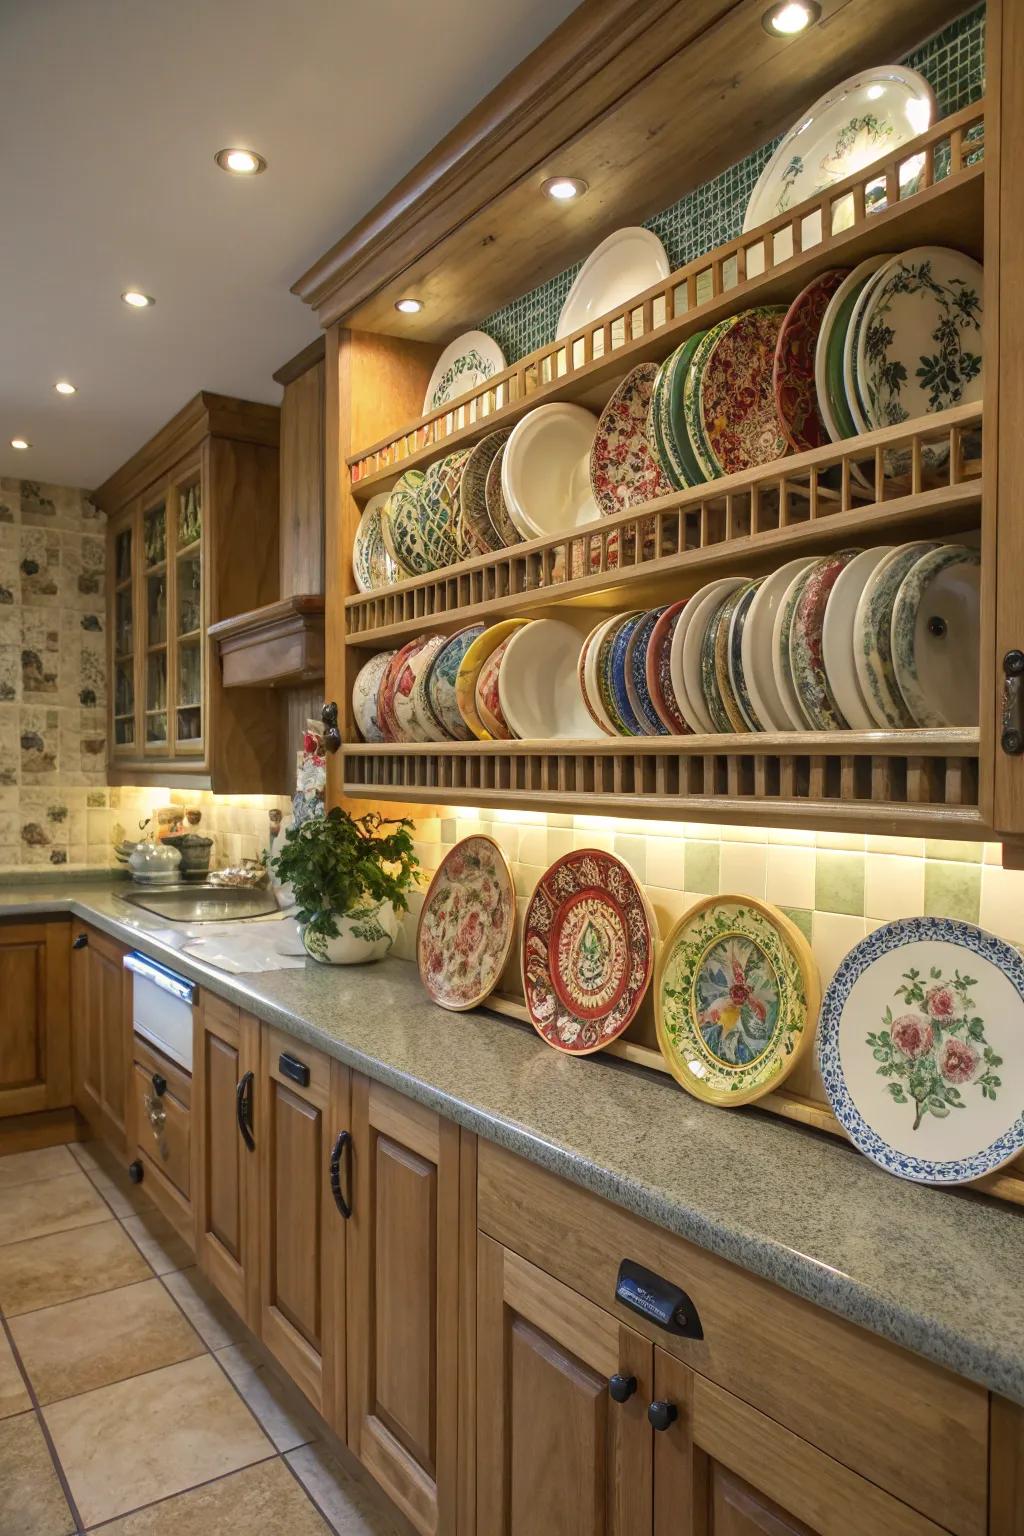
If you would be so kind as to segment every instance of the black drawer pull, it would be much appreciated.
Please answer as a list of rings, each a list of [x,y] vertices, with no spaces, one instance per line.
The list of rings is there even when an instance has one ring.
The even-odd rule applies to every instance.
[[[620,1265],[615,1294],[616,1300],[671,1334],[692,1339],[703,1339],[703,1331],[699,1315],[691,1297],[680,1287],[633,1261],[625,1258]]]
[[[158,1097],[162,1097],[167,1091],[167,1081],[160,1073],[154,1072],[151,1079],[154,1092]]]
[[[329,1165],[330,1185],[333,1197],[340,1213],[346,1220],[352,1216],[352,1207],[342,1193],[340,1168],[342,1155],[347,1153],[350,1167],[352,1137],[348,1130],[342,1130],[338,1136],[331,1153]],[[351,1188],[350,1176],[347,1182]]]
[[[303,1087],[308,1087],[310,1082],[310,1070],[308,1066],[296,1057],[288,1053],[281,1053],[279,1060],[279,1070],[281,1074]]]
[[[609,1394],[616,1403],[622,1404],[629,1400],[636,1392],[638,1384],[635,1376],[625,1376],[620,1373],[616,1373],[610,1377],[608,1384]]]
[[[84,949],[88,944],[88,935],[84,932],[79,932],[72,941],[72,948],[76,950]]]
[[[240,1079],[236,1087],[236,1114],[239,1131],[246,1146],[251,1151],[255,1149],[255,1143],[252,1131],[252,1095],[254,1076],[253,1071],[247,1071]]]
[[[663,1400],[658,1400],[651,1403],[648,1408],[647,1415],[652,1428],[659,1432],[667,1430],[678,1417],[678,1409],[673,1403]]]

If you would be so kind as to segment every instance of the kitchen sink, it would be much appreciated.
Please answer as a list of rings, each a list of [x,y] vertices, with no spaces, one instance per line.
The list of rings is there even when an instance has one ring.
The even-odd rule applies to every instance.
[[[273,891],[247,888],[181,884],[169,886],[133,890],[125,894],[118,893],[121,900],[164,919],[187,923],[240,920],[271,915],[279,910]]]

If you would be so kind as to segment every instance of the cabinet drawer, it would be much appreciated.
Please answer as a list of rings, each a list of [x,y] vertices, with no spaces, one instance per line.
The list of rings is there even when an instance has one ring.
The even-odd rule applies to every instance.
[[[330,1090],[331,1059],[319,1050],[288,1034],[270,1026],[264,1026],[263,1041],[264,1060],[267,1073],[278,1082],[308,1094],[313,1100],[326,1102]]]
[[[983,1536],[987,1495],[987,1392],[798,1298],[487,1142],[479,1147],[478,1222],[480,1229],[602,1306],[699,1372],[959,1536]],[[614,1300],[619,1262],[628,1256],[687,1290],[702,1320],[704,1339],[688,1340],[669,1335]]]
[[[155,1094],[151,1073],[136,1061],[133,1076],[133,1094],[137,1146],[187,1201],[190,1197],[190,1110],[169,1089],[161,1096]]]

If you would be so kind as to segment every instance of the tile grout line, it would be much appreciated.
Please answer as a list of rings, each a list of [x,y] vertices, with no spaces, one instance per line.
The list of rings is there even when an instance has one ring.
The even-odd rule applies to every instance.
[[[91,1533],[100,1532],[111,1525],[147,1510],[157,1508],[161,1505],[182,1497],[194,1491],[211,1487],[253,1467],[266,1465],[276,1459],[282,1459],[277,1452],[271,1456],[263,1457],[240,1468],[234,1468],[186,1488],[174,1491],[159,1498],[118,1513],[94,1525],[81,1528],[81,1536],[91,1536]]]
[[[32,1411],[49,1453],[54,1470],[63,1493],[78,1536],[86,1530],[84,1525],[37,1395],[10,1329],[6,1316],[0,1310],[0,1324],[16,1364],[21,1374],[32,1405]]]

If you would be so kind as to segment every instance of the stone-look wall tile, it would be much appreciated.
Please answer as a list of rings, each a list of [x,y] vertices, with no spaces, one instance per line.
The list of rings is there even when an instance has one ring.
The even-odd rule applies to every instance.
[[[766,869],[766,899],[781,906],[812,910],[815,898],[815,851],[812,847],[772,845],[768,847]]]
[[[980,843],[953,840],[929,839],[925,845],[926,856],[930,859],[977,863],[982,861],[984,845]]]
[[[687,841],[684,864],[686,889],[704,895],[716,894],[719,890],[720,849],[718,843],[692,842]]]
[[[732,843],[724,840],[721,845],[719,879],[721,891],[747,896],[759,900],[765,900],[767,860],[767,845],[744,842]]]
[[[981,867],[964,863],[927,860],[925,872],[925,915],[949,917],[976,923],[980,914]]]
[[[864,915],[865,856],[859,852],[823,851],[819,848],[816,859],[815,906],[818,911],[860,916]]]
[[[884,854],[868,854],[865,866],[864,911],[867,918],[890,920],[897,918],[924,915],[925,877],[925,860]]]

